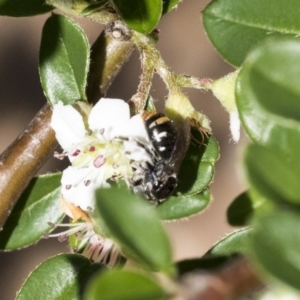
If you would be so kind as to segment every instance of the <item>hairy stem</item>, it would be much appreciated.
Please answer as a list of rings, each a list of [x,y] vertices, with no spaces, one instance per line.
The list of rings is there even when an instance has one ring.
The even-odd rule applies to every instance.
[[[143,52],[141,52],[142,72],[140,78],[140,80],[137,92],[134,94],[130,100],[130,104],[132,108],[134,114],[140,113],[140,112],[144,110],[149,94],[153,77],[154,73],[154,65],[152,61],[148,56],[143,54]]]
[[[93,45],[91,49],[91,56],[90,71],[88,77],[87,91],[87,96],[90,103],[96,103],[101,97],[105,95],[108,89],[112,82],[119,72],[123,66],[128,60],[132,53],[135,47],[131,40],[125,41],[120,41],[115,39],[108,35],[103,31],[97,39]]]
[[[147,68],[151,69],[155,68],[156,71],[165,83],[170,93],[175,93],[179,92],[181,88],[185,87],[208,90],[210,86],[213,81],[210,79],[200,79],[190,76],[180,74],[176,74],[168,67],[158,51],[155,46],[155,39],[150,36],[146,36],[142,34],[135,32],[133,36],[135,42],[139,50],[143,55],[142,65],[147,71]]]

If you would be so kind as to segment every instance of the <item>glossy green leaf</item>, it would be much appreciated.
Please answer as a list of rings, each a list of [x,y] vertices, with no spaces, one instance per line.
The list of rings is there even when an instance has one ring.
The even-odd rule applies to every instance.
[[[178,177],[179,182],[178,187],[175,191],[175,196],[184,195],[190,195],[197,194],[204,190],[212,182],[214,174],[214,163],[218,160],[219,156],[219,146],[217,142],[213,136],[211,136],[202,143],[192,141],[183,161],[180,170]],[[199,132],[195,131],[191,131],[193,136],[197,141],[202,141],[202,138]]]
[[[264,269],[277,278],[287,284],[299,290],[300,290],[300,284],[299,280],[300,276],[300,267],[299,263],[300,259],[300,236],[298,228],[300,223],[300,218],[299,213],[280,210],[262,216],[254,221],[254,229],[252,233],[249,245],[255,259]]]
[[[240,194],[230,205],[227,210],[227,220],[230,225],[235,226],[245,226],[254,212],[254,209],[252,201],[248,192],[243,192],[245,193]]]
[[[104,272],[98,276],[94,278],[88,288],[85,299],[92,300],[141,300],[139,299],[148,300],[154,300],[167,299],[166,292],[155,282],[151,279],[141,274],[126,270],[109,270],[111,271]]]
[[[161,219],[164,220],[174,220],[182,218],[185,218],[198,213],[202,211],[207,207],[210,202],[212,198],[208,188],[200,193],[191,195],[179,196],[172,196],[162,203],[157,206],[157,210]]]
[[[300,149],[300,88],[298,80],[300,75],[300,68],[296,67],[300,64],[300,41],[291,39],[271,39],[263,44],[252,52],[245,63],[238,77],[237,82],[236,94],[239,113],[244,128],[251,139],[255,142],[284,152],[287,157],[293,156],[297,160]]]
[[[99,189],[96,193],[97,202],[96,203],[96,215],[100,216],[100,220],[103,220],[105,225],[112,236],[122,247],[125,253],[131,257],[149,268],[162,271],[173,274],[174,268],[172,261],[172,256],[170,242],[155,210],[155,207],[151,206],[143,199],[141,199],[136,195],[130,194],[127,187],[109,189]]]
[[[183,0],[163,0],[163,14],[164,14],[177,7],[177,5]]]
[[[60,190],[61,182],[60,184],[61,174],[52,174],[48,175],[43,175],[32,180],[21,196],[0,233],[0,249],[5,250],[13,250],[27,246],[37,242],[40,239],[47,233],[53,230],[53,227],[49,226],[47,222],[57,223],[62,219],[64,214],[59,210]]]
[[[45,0],[0,0],[0,15],[15,17],[23,17],[37,15],[46,13],[54,9],[53,8],[53,7],[45,4]]]
[[[61,15],[52,15],[46,22],[43,30],[40,50],[39,67],[41,81],[43,89],[49,103],[53,105],[60,101],[66,104],[72,104],[77,101],[86,99],[85,91],[89,64],[89,46],[88,41],[83,31],[75,22],[68,18]]]
[[[273,200],[284,201],[299,205],[300,203],[300,187],[299,183],[300,179],[300,163],[299,159],[295,160],[286,157],[286,155],[275,149],[269,149],[265,147],[257,145],[250,145],[247,150],[245,156],[246,171],[249,180],[253,187],[263,195]]]
[[[158,205],[157,209],[162,220],[173,220],[190,216],[198,213],[204,210],[211,201],[211,195],[208,189],[209,184],[212,182],[214,174],[214,165],[219,157],[219,147],[217,142],[212,135],[201,143],[202,139],[203,138],[199,132],[193,130],[192,134],[195,141],[192,141],[183,161],[180,170],[178,177],[179,184],[173,195],[164,202]]]
[[[248,228],[243,228],[245,229],[238,230],[231,233],[219,241],[210,249],[208,253],[210,254],[219,255],[230,255],[238,253],[244,254],[249,252],[248,247],[249,239],[252,234],[252,229]]]
[[[155,28],[159,21],[161,17],[162,11],[162,0],[112,0],[114,6],[118,13],[126,24],[131,28],[136,31],[146,34],[150,33]]]
[[[16,300],[30,300],[35,299],[52,300],[56,299],[75,300],[82,300],[83,291],[88,280],[97,272],[104,268],[104,266],[99,264],[91,264],[89,260],[81,255],[71,254],[61,254],[47,260],[37,267],[30,275],[25,282],[18,294]]]
[[[227,61],[236,66],[240,66],[252,48],[257,45],[263,40],[271,36],[289,36],[295,38],[300,35],[300,22],[298,9],[294,9],[299,6],[299,0],[289,0],[288,6],[286,0],[242,0],[214,0],[205,9],[203,15],[203,20],[206,31],[209,38],[215,47],[223,57]]]

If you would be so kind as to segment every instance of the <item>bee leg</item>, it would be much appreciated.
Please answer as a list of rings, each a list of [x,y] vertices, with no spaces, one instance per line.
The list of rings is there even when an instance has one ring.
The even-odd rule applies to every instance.
[[[200,145],[206,145],[205,143],[209,138],[209,137],[211,134],[210,130],[201,126],[194,118],[190,118],[189,120],[190,126],[198,130],[201,136],[202,141],[200,141],[191,134],[191,137],[193,141]]]

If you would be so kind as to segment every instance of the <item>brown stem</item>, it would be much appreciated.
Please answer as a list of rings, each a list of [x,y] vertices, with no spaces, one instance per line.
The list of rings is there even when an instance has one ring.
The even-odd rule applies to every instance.
[[[123,66],[127,61],[131,55],[134,49],[134,45],[132,41],[123,41],[117,40],[106,34],[103,31],[91,48],[91,57],[90,72],[88,78],[87,91],[87,96],[90,103],[96,103],[101,97],[105,95],[110,85],[119,72]]]
[[[250,264],[245,258],[241,257],[228,264],[218,272],[212,273],[195,273],[187,275],[183,278],[183,288],[180,294],[174,299],[179,300],[236,300],[250,295],[264,287],[264,285],[255,273]]]
[[[137,91],[132,97],[129,102],[132,108],[134,114],[140,113],[140,112],[144,110],[150,90],[153,77],[154,73],[154,64],[151,58],[147,56],[144,52],[141,52],[142,74],[141,72],[139,85]]]
[[[49,156],[54,150],[57,145],[54,133],[50,126],[52,111],[50,107],[47,103],[37,114],[24,131],[0,156],[0,227],[3,226],[10,212],[21,194],[31,179],[45,162]]]

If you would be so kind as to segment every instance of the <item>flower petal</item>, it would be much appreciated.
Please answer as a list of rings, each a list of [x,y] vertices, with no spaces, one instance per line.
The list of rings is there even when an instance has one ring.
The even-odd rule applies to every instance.
[[[62,195],[65,199],[67,201],[81,208],[82,210],[87,211],[93,210],[95,205],[95,190],[101,187],[109,187],[109,184],[105,180],[105,169],[102,171],[98,170],[95,172],[95,167],[79,168],[71,166],[64,170],[61,181],[62,185]]]
[[[149,154],[152,148],[152,145],[143,120],[140,114],[136,114],[138,115],[133,116],[127,124],[128,124],[126,128],[124,126],[124,135],[129,140],[124,142],[124,148],[128,158],[136,162],[147,161],[151,162],[152,160]]]
[[[230,113],[230,129],[232,137],[235,142],[238,142],[240,138],[240,121],[239,117],[238,112],[239,111],[235,110]]]
[[[147,162],[152,163],[152,159],[150,154],[146,151],[147,146],[143,147],[136,142],[134,141],[125,141],[124,143],[124,147],[126,156],[129,160],[133,161],[138,164],[140,162],[149,161]],[[151,148],[149,148],[149,151],[151,151]]]
[[[138,115],[134,115],[129,121],[128,124],[128,128],[126,128],[126,135],[135,140],[141,143],[150,147],[151,144],[150,139],[145,126],[144,121],[141,116],[141,114],[136,114]]]
[[[124,126],[130,118],[129,106],[124,100],[118,99],[101,98],[98,102],[93,108],[89,116],[89,128],[98,135],[101,131],[101,135],[108,140],[112,139],[116,136],[122,135]]]
[[[65,105],[61,102],[59,102],[55,105],[54,105],[51,122],[51,126],[55,132],[58,141],[62,148],[66,151],[71,151],[75,148],[77,144],[81,142],[85,135],[86,130],[85,129],[83,119],[79,112],[74,108],[70,105]]]

